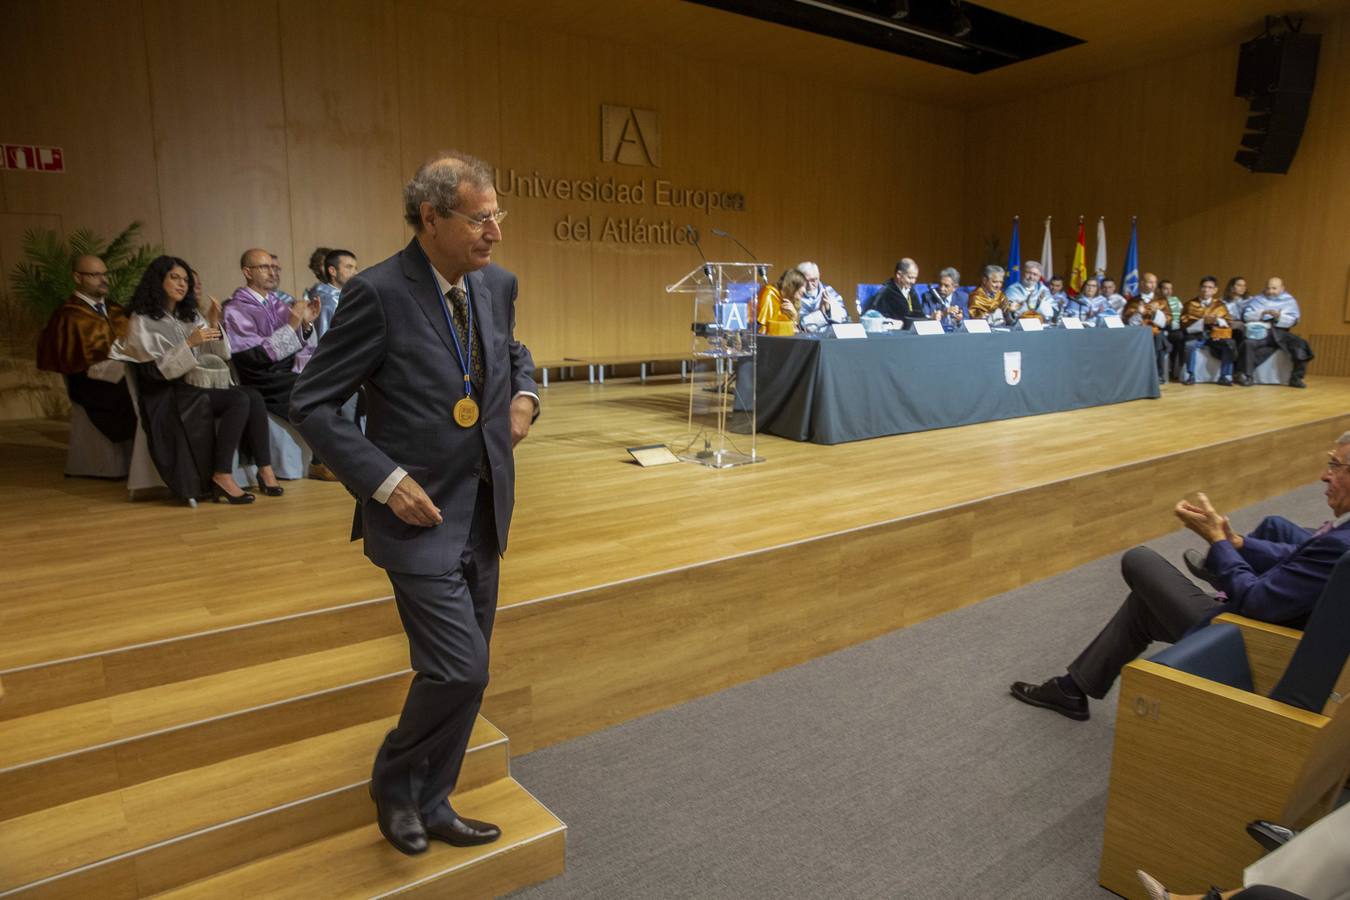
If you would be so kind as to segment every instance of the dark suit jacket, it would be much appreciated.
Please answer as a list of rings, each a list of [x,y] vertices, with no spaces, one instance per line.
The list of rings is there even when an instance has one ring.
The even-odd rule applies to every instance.
[[[874,298],[870,307],[888,318],[909,321],[928,318],[923,301],[918,292],[917,287],[911,287],[908,301],[892,278]]]
[[[1228,597],[1228,602],[1214,612],[1232,612],[1264,621],[1301,627],[1318,601],[1336,563],[1350,548],[1350,520],[1325,534],[1297,544],[1285,544],[1245,537],[1241,551],[1236,550],[1227,540],[1212,544],[1205,565],[1219,576],[1220,585]]]
[[[452,407],[463,395],[463,377],[430,265],[415,238],[404,250],[348,281],[334,319],[292,391],[291,418],[303,435],[358,500],[351,539],[365,537],[365,555],[384,569],[415,574],[441,574],[457,564],[469,531],[478,488],[480,462],[490,468],[499,550],[505,552],[514,496],[514,466],[509,413],[510,400],[518,391],[536,391],[530,352],[513,337],[516,276],[493,264],[467,276],[475,326],[481,336],[486,374],[481,396],[474,391],[481,413],[478,425],[464,429],[453,422]],[[441,510],[443,524],[429,528],[407,525],[372,495],[399,465],[417,481]],[[339,408],[364,384],[368,425],[364,435],[353,420],[338,415]]]

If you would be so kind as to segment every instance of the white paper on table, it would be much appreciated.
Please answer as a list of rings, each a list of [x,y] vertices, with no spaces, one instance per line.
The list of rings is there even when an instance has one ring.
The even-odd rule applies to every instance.
[[[1101,317],[1099,321],[1104,327],[1111,328],[1120,328],[1124,327],[1124,324],[1119,316],[1113,316],[1107,315]]]
[[[841,339],[865,339],[867,336],[867,332],[863,324],[859,323],[838,323],[830,325],[829,332],[833,337]]]
[[[974,333],[987,334],[991,333],[989,322],[985,319],[980,319],[972,318],[963,320],[962,326],[967,333]]]
[[[926,320],[915,320],[912,326],[915,333],[925,335],[944,334],[945,332],[940,321],[930,319]]]
[[[1039,331],[1043,331],[1043,321],[1035,318],[1022,318],[1017,320],[1017,327],[1021,330],[1029,332]]]
[[[1073,317],[1067,317],[1060,320],[1060,327],[1070,330],[1083,330],[1085,326],[1080,319]]]

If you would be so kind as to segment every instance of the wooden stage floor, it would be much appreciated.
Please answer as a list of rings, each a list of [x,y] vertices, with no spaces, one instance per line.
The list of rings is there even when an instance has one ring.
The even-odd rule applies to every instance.
[[[762,436],[758,447],[767,463],[721,472],[685,464],[645,470],[631,464],[623,447],[672,439],[682,431],[687,388],[674,379],[556,384],[543,392],[544,414],[518,453],[518,498],[510,545],[503,567],[501,606],[516,606],[925,514],[1287,429],[1305,428],[1295,471],[1268,486],[1244,484],[1241,497],[1267,496],[1317,477],[1314,444],[1328,444],[1350,420],[1350,379],[1312,377],[1309,390],[1166,386],[1158,399],[827,447]],[[387,581],[346,538],[353,504],[339,484],[290,481],[283,499],[260,497],[250,508],[204,505],[195,510],[158,501],[130,504],[120,483],[63,478],[65,424],[40,421],[0,423],[1,535],[5,552],[0,582],[0,670],[388,596]],[[1210,490],[1219,500],[1238,497],[1215,471],[1195,471],[1193,488]],[[1157,535],[1173,526],[1163,505],[1136,527]],[[1126,497],[1099,490],[1091,501],[1106,511]]]

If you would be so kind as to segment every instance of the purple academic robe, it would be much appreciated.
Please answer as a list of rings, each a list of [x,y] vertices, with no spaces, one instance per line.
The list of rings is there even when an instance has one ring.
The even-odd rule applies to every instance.
[[[224,303],[222,324],[231,346],[233,362],[241,383],[255,388],[260,392],[269,411],[283,418],[288,418],[291,389],[297,376],[314,351],[317,342],[313,327],[308,328],[309,338],[303,339],[289,323],[290,309],[275,293],[268,293],[265,305],[246,287],[241,287]]]

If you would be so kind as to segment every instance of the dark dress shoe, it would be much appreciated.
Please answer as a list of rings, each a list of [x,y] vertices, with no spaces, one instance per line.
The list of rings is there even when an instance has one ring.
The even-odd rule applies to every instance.
[[[1192,575],[1216,588],[1220,587],[1218,583],[1218,576],[1204,566],[1206,556],[1196,549],[1188,549],[1183,554],[1183,562]]]
[[[447,822],[435,821],[427,824],[426,833],[428,837],[443,841],[454,846],[463,847],[490,843],[500,838],[501,832],[499,827],[491,823],[455,816]]]
[[[1282,846],[1299,833],[1297,831],[1281,825],[1264,820],[1255,820],[1247,824],[1246,832],[1268,852],[1272,852]]]
[[[1301,377],[1292,377],[1289,383],[1289,386],[1295,388],[1306,388],[1307,386]]]
[[[376,804],[379,830],[385,838],[393,847],[406,855],[419,855],[428,849],[428,834],[422,822],[417,806],[409,799],[396,799],[378,795],[372,781],[369,794]]]
[[[1084,721],[1090,719],[1087,698],[1067,695],[1059,685],[1057,678],[1052,678],[1039,685],[1023,682],[1014,682],[1009,691],[1016,699],[1033,706],[1051,710],[1078,721]]]
[[[1220,386],[1233,386],[1233,382],[1230,378],[1225,376],[1220,378],[1216,383]]]
[[[284,493],[284,488],[279,485],[267,485],[260,482],[259,489],[263,494],[272,497],[281,497]]]

